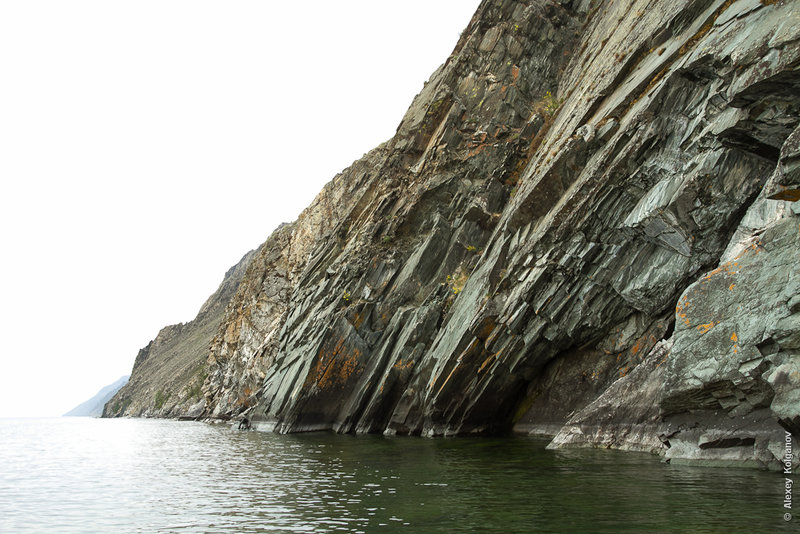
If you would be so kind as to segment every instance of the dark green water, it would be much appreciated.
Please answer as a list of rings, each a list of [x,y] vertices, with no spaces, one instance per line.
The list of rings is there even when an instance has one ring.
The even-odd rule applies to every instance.
[[[784,522],[783,477],[776,473],[737,469],[716,469],[666,465],[650,455],[601,450],[547,451],[542,441],[519,438],[493,439],[436,439],[316,434],[287,436],[230,430],[227,426],[141,420],[41,419],[0,421],[0,532],[323,532],[674,533],[764,533],[796,531],[796,521]]]

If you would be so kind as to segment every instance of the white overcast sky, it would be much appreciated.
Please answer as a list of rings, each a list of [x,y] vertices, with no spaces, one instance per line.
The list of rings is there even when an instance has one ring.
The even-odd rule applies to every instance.
[[[103,386],[130,372],[135,356],[165,325],[190,321],[230,267],[265,240],[278,224],[293,220],[332,176],[393,134],[409,104],[438,65],[448,57],[480,0],[310,1],[305,2],[172,0],[0,1],[0,252],[0,311],[0,416],[58,416],[95,394]]]

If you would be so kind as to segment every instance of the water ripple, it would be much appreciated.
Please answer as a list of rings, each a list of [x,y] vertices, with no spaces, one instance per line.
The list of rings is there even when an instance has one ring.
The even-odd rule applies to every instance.
[[[666,466],[652,456],[598,451],[546,451],[541,442],[524,439],[466,439],[432,440],[416,438],[353,437],[322,434],[291,436],[232,431],[230,427],[168,421],[69,419],[0,421],[0,532],[104,533],[155,532],[198,533],[263,532],[331,533],[336,532],[697,532],[776,532],[793,526],[782,521],[782,480],[774,474],[751,471],[695,469]]]

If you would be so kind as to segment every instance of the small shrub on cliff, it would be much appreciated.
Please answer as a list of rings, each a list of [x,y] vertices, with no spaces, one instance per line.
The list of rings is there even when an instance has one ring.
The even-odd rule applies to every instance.
[[[446,283],[452,291],[453,295],[458,295],[463,289],[465,285],[468,278],[468,275],[461,270],[460,266],[457,271],[452,275],[447,275]]]
[[[116,401],[111,409],[111,413],[115,415],[123,415],[131,403],[133,399],[128,398]]]
[[[533,114],[540,113],[547,120],[553,118],[558,110],[562,106],[563,101],[554,96],[550,91],[547,91],[542,99],[533,106]]]
[[[165,395],[160,389],[155,394],[154,403],[155,409],[160,410],[164,406],[165,402],[169,399],[170,395],[169,393]]]
[[[202,382],[193,381],[190,386],[187,386],[187,398],[193,399],[195,398],[199,399],[202,395]]]
[[[547,91],[543,100],[544,102],[544,110],[547,115],[552,116],[557,112],[561,105],[562,101],[558,99],[549,91]]]

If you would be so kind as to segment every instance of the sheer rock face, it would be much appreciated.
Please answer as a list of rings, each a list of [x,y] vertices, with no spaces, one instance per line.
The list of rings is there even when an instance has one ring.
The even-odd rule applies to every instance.
[[[158,333],[157,337],[138,353],[129,381],[107,402],[103,410],[103,417],[137,416],[158,417],[193,417],[201,414],[206,404],[202,394],[202,387],[207,375],[206,360],[208,356],[210,341],[220,327],[228,303],[233,297],[255,252],[251,251],[226,273],[223,281],[217,290],[204,304],[195,319],[187,323],[167,326]]]
[[[552,446],[604,446],[653,451],[677,460],[776,462],[776,442],[800,430],[797,303],[798,210],[789,205],[800,198],[798,127],[800,112],[800,12],[795,2],[635,0],[630,2],[484,0],[452,53],[417,96],[393,137],[334,178],[296,222],[273,233],[251,264],[213,342],[204,389],[204,416],[224,418],[245,414],[261,428],[284,432],[319,430],[434,435],[519,431],[556,436]]]
[[[430,367],[446,356],[433,350],[434,343],[450,323],[462,320],[457,315],[465,282],[478,265],[530,155],[531,144],[552,111],[544,103],[569,58],[563,52],[579,33],[579,15],[555,4],[513,3],[482,5],[452,55],[424,87],[402,121],[394,138],[371,152],[335,178],[286,233],[287,242],[275,250],[284,291],[272,291],[271,266],[252,274],[266,283],[242,285],[251,295],[239,294],[219,337],[226,341],[215,345],[210,360],[218,369],[210,373],[206,389],[210,416],[231,416],[250,406],[254,420],[284,432],[333,428],[340,431],[384,431],[393,417],[399,427],[407,424],[399,415],[411,400],[427,402],[423,397],[411,397],[414,382],[431,377],[420,365]],[[238,376],[250,365],[266,371],[260,390],[240,391],[240,381],[225,378]],[[248,317],[267,307],[270,311],[255,326]],[[422,432],[423,419],[418,418],[406,432]],[[449,350],[449,338],[438,342],[438,351]],[[247,340],[258,327],[262,338]],[[508,398],[509,407],[518,399]]]

